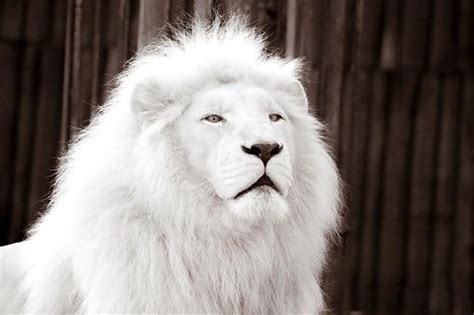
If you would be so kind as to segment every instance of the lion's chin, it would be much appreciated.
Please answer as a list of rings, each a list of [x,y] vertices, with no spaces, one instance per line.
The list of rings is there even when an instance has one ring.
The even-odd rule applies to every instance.
[[[230,212],[235,216],[243,220],[254,222],[265,220],[278,221],[284,220],[287,216],[289,212],[289,208],[286,200],[282,196],[282,195],[272,188],[267,186],[263,186],[254,189],[237,198],[233,199],[227,201]]]

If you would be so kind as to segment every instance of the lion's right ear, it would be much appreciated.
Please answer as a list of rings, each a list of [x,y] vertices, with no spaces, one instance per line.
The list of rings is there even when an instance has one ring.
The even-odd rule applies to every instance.
[[[303,85],[297,79],[293,79],[293,80],[284,83],[280,88],[284,93],[290,97],[291,101],[305,111],[309,110],[308,109],[308,101]]]
[[[137,84],[134,89],[132,93],[132,97],[131,104],[133,112],[136,116],[141,122],[149,123],[157,119],[161,113],[167,109],[172,103],[171,98],[163,92],[163,89],[159,87],[157,83],[151,82],[143,82]]]

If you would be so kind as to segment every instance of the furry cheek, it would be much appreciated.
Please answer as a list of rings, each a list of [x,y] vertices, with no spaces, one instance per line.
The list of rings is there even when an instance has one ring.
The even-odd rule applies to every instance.
[[[276,156],[269,161],[266,168],[266,173],[275,184],[279,191],[282,196],[285,197],[287,196],[293,181],[291,162],[290,155],[288,150],[284,150],[277,156]]]
[[[208,159],[208,165],[211,183],[214,187],[218,196],[223,199],[232,199],[240,192],[244,190],[250,186],[264,174],[264,166],[258,159],[246,156],[241,152],[240,147],[233,146],[229,148],[230,147],[218,149],[211,153]]]

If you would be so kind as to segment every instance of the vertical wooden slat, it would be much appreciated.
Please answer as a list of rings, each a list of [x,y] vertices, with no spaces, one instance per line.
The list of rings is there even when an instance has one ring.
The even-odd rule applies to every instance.
[[[23,29],[24,27],[24,19],[26,8],[27,0],[3,0],[3,6],[2,15],[0,19],[0,37],[5,40],[14,41],[23,39],[24,33]]]
[[[96,15],[100,16],[100,20],[104,23],[99,27],[102,28],[102,37],[99,42],[99,46],[95,48],[96,52],[103,49],[109,53],[110,67],[106,68],[107,81],[114,77],[122,70],[122,66],[126,61],[127,57],[129,24],[129,5],[127,0],[113,1],[103,1],[101,8],[96,5]]]
[[[434,6],[433,23],[431,27],[431,33],[430,62],[429,64],[431,68],[438,70],[452,69],[455,64],[453,61],[456,57],[456,42],[453,37],[456,32],[456,23],[455,23],[458,1],[453,2],[449,0],[434,0]]]
[[[350,23],[351,27],[353,21],[347,18],[351,15],[345,10],[347,9],[346,2],[341,0],[333,1],[328,2],[327,14],[324,17],[324,41],[319,42],[321,53],[321,57],[324,62],[321,62],[321,67],[325,72],[325,76],[327,84],[326,89],[321,90],[320,94],[323,98],[319,104],[325,104],[321,113],[322,117],[327,123],[331,133],[331,137],[334,147],[338,149],[340,127],[341,107],[341,100],[344,78],[344,62],[346,50],[349,46],[351,34],[346,34],[346,23]]]
[[[75,17],[74,11],[75,5],[75,0],[67,0],[65,28],[66,33],[65,36],[65,43],[64,54],[65,52],[64,62],[63,83],[62,100],[60,128],[60,150],[64,151],[66,147],[66,144],[70,137],[69,121],[72,92],[72,85],[74,70],[72,66],[73,62],[74,41]]]
[[[139,24],[138,33],[139,31],[138,44],[139,49],[147,44],[162,31],[163,26],[169,21],[170,4],[170,0],[141,0],[140,13]]]
[[[103,99],[101,92],[103,83],[104,73],[103,61],[104,51],[102,48],[102,41],[105,34],[102,16],[104,11],[109,13],[112,8],[109,8],[110,1],[97,1],[94,3],[93,24],[93,36],[91,45],[92,47],[92,60],[90,66],[92,67],[91,84],[91,95],[90,102],[91,106],[96,106],[102,103]]]
[[[0,82],[2,82],[0,86],[0,95],[2,95],[2,102],[0,102],[0,108],[1,112],[0,119],[0,124],[2,132],[0,134],[0,168],[2,171],[0,174],[0,224],[1,230],[7,231],[12,215],[10,208],[11,204],[10,198],[14,164],[15,120],[17,113],[19,85],[19,74],[18,67],[20,62],[19,49],[14,45],[10,44],[0,43]],[[6,236],[2,233],[0,241],[2,245],[6,243]]]
[[[368,131],[370,98],[372,81],[371,75],[363,72],[357,72],[353,76],[355,82],[353,91],[352,102],[348,104],[344,104],[344,110],[348,107],[352,107],[351,120],[351,132],[347,135],[345,140],[351,143],[347,152],[346,157],[342,156],[343,160],[347,160],[347,166],[343,168],[343,173],[351,189],[348,195],[348,205],[351,210],[348,216],[350,232],[348,234],[346,240],[345,270],[344,283],[344,312],[348,312],[352,309],[359,310],[360,308],[357,298],[357,290],[360,279],[359,275],[360,265],[361,239],[361,230],[363,215],[362,207],[366,186],[365,176]]]
[[[94,72],[93,67],[93,57],[95,48],[94,45],[94,31],[95,26],[94,21],[94,13],[96,9],[97,1],[91,0],[80,0],[80,7],[76,7],[80,13],[80,22],[81,24],[80,35],[75,39],[79,41],[76,44],[76,50],[78,66],[76,79],[77,89],[74,101],[75,103],[71,112],[71,126],[77,130],[87,125],[93,108],[93,104],[91,104],[92,96],[92,88],[91,83]]]
[[[18,137],[16,130],[16,122],[19,112],[18,107],[20,101],[22,77],[21,64],[25,49],[23,43],[25,34],[25,26],[27,3],[23,1],[5,1],[1,10],[0,25],[0,38],[2,38],[0,46],[0,93],[2,100],[0,107],[1,111],[0,120],[0,125],[3,131],[0,135],[0,171],[0,231],[4,231],[0,236],[0,244],[6,244],[8,240],[9,221],[16,215],[12,210],[12,202],[13,186],[15,178],[14,170],[16,157],[16,141]]]
[[[436,180],[436,188],[433,225],[433,240],[431,260],[432,262],[430,286],[429,301],[429,311],[434,314],[450,314],[452,311],[452,293],[450,279],[450,263],[452,255],[453,229],[453,216],[456,205],[455,190],[456,192],[456,166],[457,156],[456,152],[457,146],[457,134],[456,130],[460,97],[460,80],[455,77],[445,79],[441,91],[442,95],[439,126],[439,133],[438,158]]]
[[[351,168],[352,159],[353,139],[354,127],[359,128],[353,123],[354,119],[354,113],[356,110],[354,104],[358,104],[358,100],[359,88],[366,89],[365,82],[359,82],[359,79],[364,76],[355,71],[347,72],[344,77],[343,87],[344,87],[341,104],[341,111],[339,135],[338,141],[339,145],[337,152],[338,161],[341,174],[349,185],[351,184],[352,176]],[[351,207],[351,197],[352,193],[348,191],[348,207]]]
[[[140,15],[140,1],[128,1],[129,5],[128,12],[129,10],[128,19],[128,26],[129,24],[128,31],[128,39],[127,56],[127,60],[134,56],[138,50],[138,42],[139,32],[138,34]],[[186,0],[186,6],[189,13],[191,4],[190,3],[191,0]]]
[[[473,236],[474,206],[474,199],[473,195],[474,187],[474,145],[473,141],[474,121],[474,78],[470,76],[465,78],[462,105],[462,110],[458,119],[459,132],[457,136],[460,140],[459,145],[458,169],[457,204],[455,215],[455,224],[454,233],[455,239],[453,253],[452,285],[454,297],[453,314],[464,314],[472,312],[474,305],[474,294],[473,281],[474,273],[473,269],[474,265],[473,258],[474,240]]]
[[[319,0],[312,1],[308,0],[304,0],[293,3],[290,0],[288,8],[288,15],[289,21],[287,25],[287,33],[288,39],[286,51],[289,56],[304,56],[312,67],[317,67],[319,62],[319,56],[321,52],[319,41],[320,37],[323,32],[322,28],[324,17],[326,13],[326,5],[325,1]],[[293,19],[296,21],[291,21]]]
[[[80,128],[86,125],[89,119],[91,111],[91,88],[90,84],[94,81],[92,78],[92,70],[91,65],[93,65],[92,59],[93,51],[93,31],[94,25],[93,21],[95,5],[95,1],[89,0],[75,0],[73,10],[74,31],[72,41],[72,54],[71,65],[66,65],[66,67],[71,66],[70,101],[68,123],[68,128],[72,130],[71,135]]]
[[[288,17],[287,16],[287,7],[291,1],[285,0],[275,0],[275,6],[274,4],[276,18],[275,25],[274,34],[274,38],[271,42],[272,46],[276,48],[277,52],[279,52],[282,57],[286,55],[286,46],[287,22]]]
[[[296,55],[297,39],[298,35],[297,28],[297,22],[299,17],[298,14],[298,6],[296,1],[288,1],[287,9],[286,16],[287,14],[286,31],[286,41],[285,50],[287,56],[292,57]]]
[[[426,310],[430,268],[431,228],[431,220],[434,195],[436,152],[438,107],[439,81],[431,75],[427,75],[422,78],[419,95],[415,110],[415,115],[411,169],[409,214],[407,220],[408,229],[407,256],[406,281],[403,299],[403,314],[420,314]]]
[[[401,24],[401,34],[399,52],[400,52],[399,63],[399,68],[421,70],[426,60],[428,45],[430,37],[429,30],[430,15],[431,11],[430,0],[420,0],[416,1],[406,0],[402,3],[404,4],[403,13]]]
[[[33,160],[31,172],[28,214],[26,214],[26,222],[32,222],[36,217],[38,212],[44,209],[47,202],[47,194],[50,190],[54,174],[54,168],[59,148],[60,130],[60,126],[57,122],[61,119],[61,96],[58,92],[62,87],[63,51],[48,50],[43,52],[40,71],[39,86],[39,93],[37,103],[37,107],[35,129],[35,138],[33,146]]]
[[[96,14],[100,16],[101,24],[96,27],[102,29],[102,36],[95,47],[93,49],[98,56],[100,61],[97,68],[93,70],[97,75],[97,81],[100,82],[100,89],[97,93],[97,98],[102,104],[113,86],[108,83],[113,81],[114,77],[122,70],[122,65],[126,62],[128,34],[128,26],[127,11],[125,1],[119,1],[106,1],[102,2],[102,7],[96,7]]]
[[[52,16],[53,20],[49,26],[48,31],[49,31],[48,38],[49,44],[55,44],[56,49],[60,50],[64,52],[65,37],[66,33],[65,27],[67,11],[67,1],[63,0],[50,0],[54,2],[51,6],[51,10],[53,11]]]
[[[373,83],[372,98],[368,123],[368,147],[366,165],[366,186],[362,210],[363,222],[361,230],[362,237],[361,244],[359,285],[357,289],[359,309],[369,314],[373,314],[375,309],[378,264],[377,253],[377,248],[379,248],[380,232],[380,222],[382,205],[383,179],[383,171],[385,156],[385,148],[387,132],[387,114],[386,109],[388,94],[388,90],[387,86],[389,82],[387,75],[379,73],[374,75]]]
[[[383,188],[382,214],[380,231],[378,283],[377,305],[376,314],[399,314],[403,285],[406,236],[406,225],[409,187],[410,161],[412,134],[412,112],[417,80],[416,75],[410,74],[396,74],[393,79],[389,117],[390,117],[387,138],[387,147],[385,155],[386,160],[383,175]]]
[[[347,286],[352,276],[352,266],[354,255],[354,251],[349,247],[349,243],[353,243],[357,229],[353,224],[352,218],[355,213],[351,212],[347,217],[343,232],[344,244],[332,258],[332,262],[334,265],[334,271],[329,275],[332,279],[333,283],[333,288],[329,287],[329,293],[332,299],[332,308],[335,313],[343,313],[347,311],[352,301],[352,297],[348,290],[350,290]],[[348,184],[350,180],[351,156],[350,152],[352,144],[352,138],[353,126],[352,122],[353,118],[353,106],[356,102],[355,97],[358,87],[358,83],[356,79],[357,74],[352,72],[345,75],[344,90],[343,95],[341,95],[342,114],[341,121],[342,129],[339,133],[344,140],[340,144],[338,151],[338,158],[340,173]],[[351,202],[351,194],[347,191],[347,207],[350,208]]]
[[[26,217],[28,206],[29,186],[31,167],[34,158],[32,148],[34,141],[34,126],[37,107],[38,89],[37,83],[39,78],[40,49],[37,47],[28,47],[23,58],[21,71],[22,75],[21,91],[17,124],[17,139],[15,165],[15,175],[13,185],[11,210],[13,214],[11,220],[9,228],[8,237],[8,242],[14,242],[23,239],[25,225],[28,224]]]
[[[352,100],[353,96],[351,86],[353,82],[351,76],[344,77],[346,67],[350,66],[351,58],[350,50],[353,45],[353,33],[352,28],[355,23],[355,17],[354,6],[351,1],[309,1],[293,2],[289,1],[287,8],[287,54],[291,56],[305,56],[311,69],[308,72],[306,83],[312,111],[327,123],[330,134],[330,141],[340,154],[343,143],[339,143],[341,130],[350,133]],[[336,279],[330,279],[331,284],[339,281],[331,290],[336,302],[332,304],[333,311],[337,312],[343,308],[340,300],[344,293],[344,281],[342,275],[346,266],[342,257],[338,254],[333,257],[335,270],[329,273],[328,277],[340,276]],[[348,105],[342,109],[341,104],[343,98]],[[350,155],[350,150],[345,150],[346,154]]]
[[[51,16],[53,12],[53,1],[28,1],[29,6],[27,16],[25,36],[30,43],[34,42],[38,42],[45,41],[49,34],[47,33],[50,31],[53,21],[53,16]],[[42,18],[38,18],[39,15]]]
[[[458,50],[458,64],[460,68],[466,71],[471,71],[471,74],[474,66],[474,2],[471,0],[461,0],[459,10],[459,32],[458,39],[459,37]]]
[[[66,136],[67,140],[71,134],[70,130],[72,127],[76,128],[80,125],[79,121],[78,112],[80,112],[83,106],[80,102],[80,81],[79,79],[81,67],[81,44],[82,32],[83,6],[84,4],[82,0],[71,0],[72,6],[68,9],[72,10],[72,27],[71,31],[72,35],[70,40],[72,41],[70,54],[71,54],[70,64],[65,65],[66,67],[70,67],[70,86],[63,87],[69,91],[69,101],[68,108],[69,114],[66,118],[67,129],[68,135]]]
[[[400,31],[400,25],[401,21],[399,20],[401,9],[400,7],[402,2],[398,0],[384,0],[384,23],[382,37],[380,61],[380,65],[383,70],[395,70],[398,60],[399,43]]]
[[[320,70],[323,75],[320,82],[320,86],[318,98],[319,117],[327,124],[327,128],[330,134],[330,143],[334,148],[335,152],[339,152],[339,137],[340,129],[341,107],[342,92],[344,88],[343,84],[344,76],[342,70],[333,70],[328,68],[324,68]]]
[[[362,21],[361,30],[358,34],[357,39],[357,50],[353,52],[355,56],[355,61],[359,69],[375,68],[379,64],[380,56],[380,49],[381,47],[380,42],[382,34],[383,10],[383,2],[378,0],[366,0],[360,2]]]

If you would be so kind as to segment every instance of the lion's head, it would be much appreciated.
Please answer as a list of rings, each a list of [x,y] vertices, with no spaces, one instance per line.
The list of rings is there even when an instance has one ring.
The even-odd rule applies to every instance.
[[[149,150],[159,142],[156,138],[161,132],[173,138],[175,148],[166,150],[175,160],[184,155],[188,173],[198,179],[200,187],[207,193],[206,198],[214,200],[216,205],[222,206],[238,218],[254,221],[267,218],[279,220],[285,218],[289,211],[289,196],[295,185],[295,164],[297,160],[297,144],[300,130],[294,127],[305,121],[302,117],[308,116],[308,101],[299,79],[300,61],[283,59],[264,54],[261,41],[247,28],[230,30],[221,28],[218,34],[206,30],[203,34],[186,35],[181,42],[173,41],[162,46],[159,54],[155,51],[138,58],[126,79],[131,82],[131,101],[133,113],[137,118],[141,136],[156,137],[145,145]],[[146,159],[159,154],[154,150]],[[165,162],[156,162],[161,165]]]

